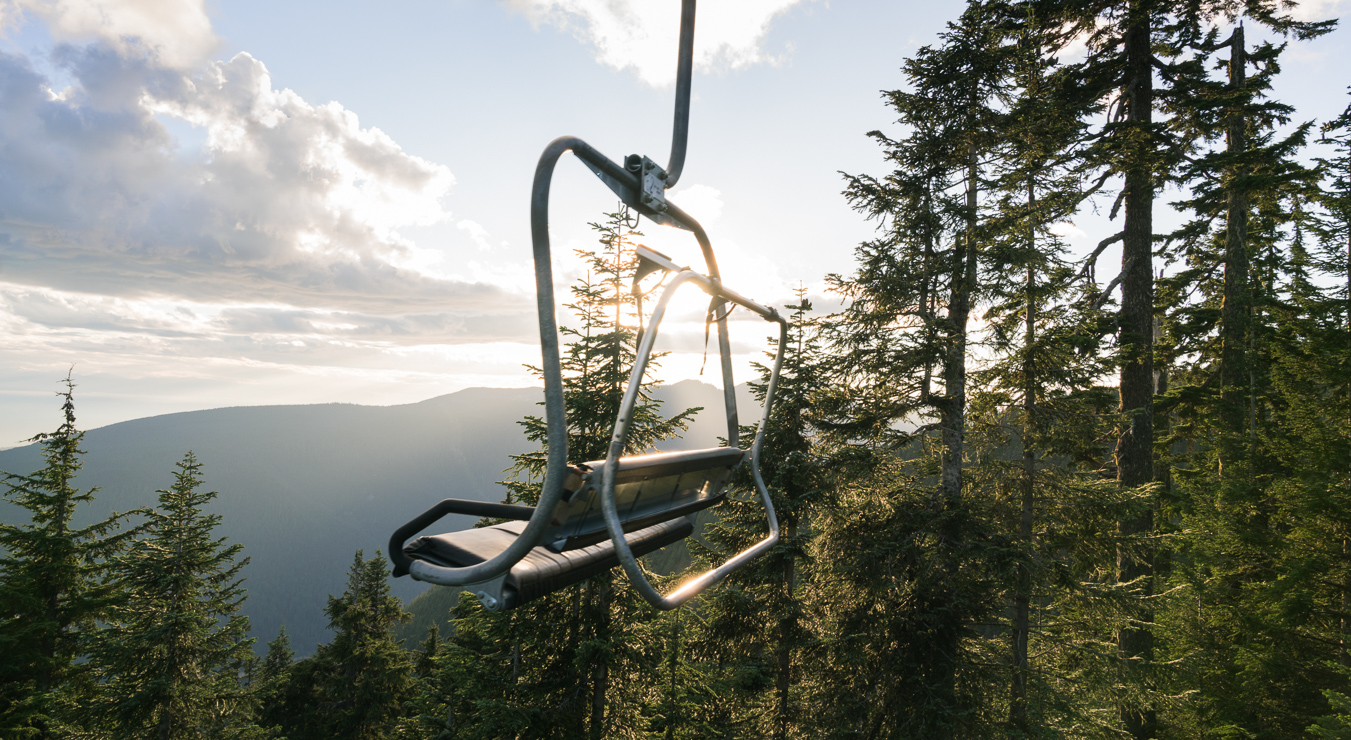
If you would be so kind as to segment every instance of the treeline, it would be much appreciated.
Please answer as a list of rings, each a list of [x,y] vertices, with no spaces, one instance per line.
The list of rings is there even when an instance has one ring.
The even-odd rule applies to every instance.
[[[401,650],[390,630],[406,617],[388,591],[384,562],[357,554],[346,593],[329,601],[334,640],[297,662],[283,634],[255,662],[239,617],[238,552],[211,536],[195,460],[186,458],[156,511],[71,530],[78,437],[68,403],[66,426],[43,439],[48,469],[9,479],[10,498],[35,514],[28,527],[3,526],[0,733],[28,736],[375,738],[1230,738],[1351,737],[1351,188],[1351,107],[1332,122],[1305,121],[1270,94],[1288,41],[1317,38],[1333,23],[1297,21],[1274,0],[971,1],[937,41],[905,61],[905,87],[884,94],[900,133],[873,132],[889,172],[846,176],[845,198],[879,230],[856,250],[857,269],[827,280],[844,308],[817,315],[803,290],[790,307],[794,324],[761,465],[783,527],[781,544],[691,605],[667,614],[651,611],[619,573],[606,574],[498,615],[467,596],[453,609],[452,630]],[[634,232],[621,209],[595,225],[601,247],[580,253],[590,271],[572,291],[564,370],[572,460],[602,459],[637,341]],[[679,553],[646,560],[665,587],[764,536],[764,514],[744,481]],[[682,432],[694,409],[668,414],[645,393],[629,438],[633,453]],[[522,422],[539,448],[519,454],[507,501],[533,503],[544,462],[542,419]],[[1095,208],[1113,225],[1089,255],[1072,258],[1056,229]],[[1184,214],[1178,230],[1156,229],[1155,204]],[[1118,244],[1122,266],[1099,277],[1098,257]]]
[[[256,656],[247,618],[239,614],[247,595],[240,572],[248,562],[238,546],[213,535],[222,518],[207,511],[217,494],[202,491],[201,464],[190,451],[177,465],[171,487],[158,492],[158,506],[117,515],[83,528],[73,524],[79,506],[90,503],[98,490],[75,486],[83,452],[74,414],[73,384],[68,380],[63,403],[64,423],[53,433],[38,434],[46,466],[28,475],[4,473],[5,498],[28,513],[28,523],[0,523],[0,738],[180,739],[385,738],[404,720],[418,676],[430,675],[426,663],[435,656],[435,632],[421,655],[404,651],[391,629],[409,618],[388,587],[389,564],[379,554],[368,560],[357,550],[344,594],[330,598],[325,612],[334,637],[297,662],[284,627],[262,658]]]
[[[1271,94],[1288,44],[1325,35],[1335,23],[1300,21],[1279,1],[990,2],[969,2],[936,42],[905,60],[905,87],[885,94],[898,134],[873,132],[889,172],[846,176],[845,198],[879,230],[856,250],[857,269],[827,279],[844,308],[821,317],[799,293],[788,360],[762,463],[784,526],[783,543],[690,607],[668,615],[647,611],[623,578],[608,576],[498,616],[464,601],[441,659],[441,694],[428,694],[427,730],[463,737],[701,737],[926,738],[981,737],[1224,738],[1350,737],[1351,441],[1351,108],[1330,122],[1306,121]],[[568,379],[574,460],[605,438],[619,391],[604,382],[604,353],[573,355]],[[764,536],[763,513],[745,488],[690,544],[697,569]],[[1092,210],[1111,226],[1087,255],[1071,255],[1057,230]],[[588,347],[613,331],[608,362],[624,368],[634,338],[617,316],[574,340]],[[608,301],[628,308],[626,277],[613,279]],[[1098,276],[1100,256],[1119,248],[1120,268]],[[1158,229],[1155,211],[1181,213],[1180,228]],[[540,453],[522,459],[522,471],[539,473]]]

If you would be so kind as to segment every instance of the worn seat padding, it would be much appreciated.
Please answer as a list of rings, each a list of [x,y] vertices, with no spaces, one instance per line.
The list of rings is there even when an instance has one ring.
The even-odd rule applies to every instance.
[[[512,568],[503,584],[504,607],[509,609],[607,570],[619,564],[612,541],[607,540],[592,546],[560,552],[537,546]],[[448,567],[464,567],[484,562],[504,551],[525,529],[527,522],[515,521],[439,535],[421,537],[404,546],[404,552],[413,558]],[[626,534],[625,538],[634,556],[640,556],[687,537],[694,529],[689,518],[681,517]]]
[[[669,519],[690,515],[718,503],[725,497],[726,487],[734,471],[745,459],[746,453],[734,447],[715,448],[625,457],[618,459],[615,480],[615,503],[624,531],[635,531]],[[556,551],[585,547],[609,538],[603,516],[599,493],[594,486],[584,485],[581,476],[574,472],[565,485],[569,495],[554,510],[551,524],[541,542]],[[604,461],[591,461],[578,466],[584,471],[597,471],[604,466]]]

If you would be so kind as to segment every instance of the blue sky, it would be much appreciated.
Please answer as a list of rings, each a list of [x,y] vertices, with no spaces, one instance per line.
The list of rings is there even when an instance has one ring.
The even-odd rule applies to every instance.
[[[678,0],[458,0],[367,3],[162,0],[0,0],[0,448],[56,426],[58,381],[74,365],[81,425],[89,427],[166,412],[234,405],[332,402],[402,404],[475,385],[531,385],[522,363],[538,361],[531,306],[527,201],[535,161],[547,142],[563,133],[581,136],[615,159],[637,151],[663,162],[668,153]],[[865,132],[890,125],[878,91],[902,85],[899,66],[961,8],[958,3],[707,0],[700,7],[690,155],[675,200],[707,225],[730,285],[764,302],[785,303],[799,282],[819,294],[825,273],[850,270],[853,247],[874,229],[842,200],[840,172],[881,172],[880,156]],[[1345,29],[1290,52],[1278,97],[1299,106],[1301,118],[1325,119],[1345,107],[1351,57]],[[552,218],[560,283],[580,274],[570,250],[593,243],[586,224],[614,206],[613,198],[579,163],[568,162],[556,176]],[[667,379],[695,376],[702,347],[702,308],[691,298],[667,328]],[[695,261],[694,246],[681,233],[644,224],[645,242],[683,261]],[[742,320],[733,329],[742,366],[765,345],[760,325]],[[1087,214],[1065,229],[1075,244],[1096,242],[1109,226]],[[1341,3],[1325,1],[1300,8],[1309,17],[1335,16]]]

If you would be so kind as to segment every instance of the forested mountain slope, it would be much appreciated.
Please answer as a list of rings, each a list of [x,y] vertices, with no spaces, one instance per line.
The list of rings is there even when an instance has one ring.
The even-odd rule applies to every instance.
[[[381,407],[341,404],[225,408],[149,417],[91,430],[85,435],[83,468],[76,482],[81,488],[98,487],[94,505],[79,512],[76,523],[90,522],[109,513],[155,504],[157,490],[172,486],[174,465],[191,449],[202,463],[205,489],[221,493],[212,506],[224,519],[219,534],[244,545],[243,554],[252,560],[244,571],[249,596],[244,606],[260,649],[284,623],[301,655],[329,637],[323,611],[328,595],[341,593],[354,550],[385,551],[391,530],[443,497],[500,500],[509,454],[530,449],[517,422],[535,411],[541,390],[474,388],[408,405]],[[672,410],[701,405],[707,408],[683,440],[672,441],[668,450],[714,445],[721,425],[719,390],[694,380],[663,387],[659,394]],[[43,466],[37,444],[0,451],[0,470],[25,474]],[[398,578],[393,591],[406,602],[426,588],[424,584]],[[0,519],[12,522],[19,514],[10,504],[0,501]],[[455,517],[444,522],[450,528],[472,526],[473,518]],[[755,410],[743,392],[742,414]],[[53,402],[53,429],[59,411]]]

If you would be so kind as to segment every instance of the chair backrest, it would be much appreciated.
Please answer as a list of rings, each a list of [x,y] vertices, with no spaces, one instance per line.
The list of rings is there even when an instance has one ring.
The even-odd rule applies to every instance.
[[[723,498],[732,474],[747,454],[738,448],[723,447],[709,449],[644,455],[619,458],[615,484],[615,499],[624,530],[629,532],[692,513],[716,504]],[[541,541],[542,545],[557,552],[591,545],[609,538],[602,512],[599,493],[592,479],[604,467],[604,461],[593,461],[575,467],[565,487],[569,492],[555,509],[552,520]]]

